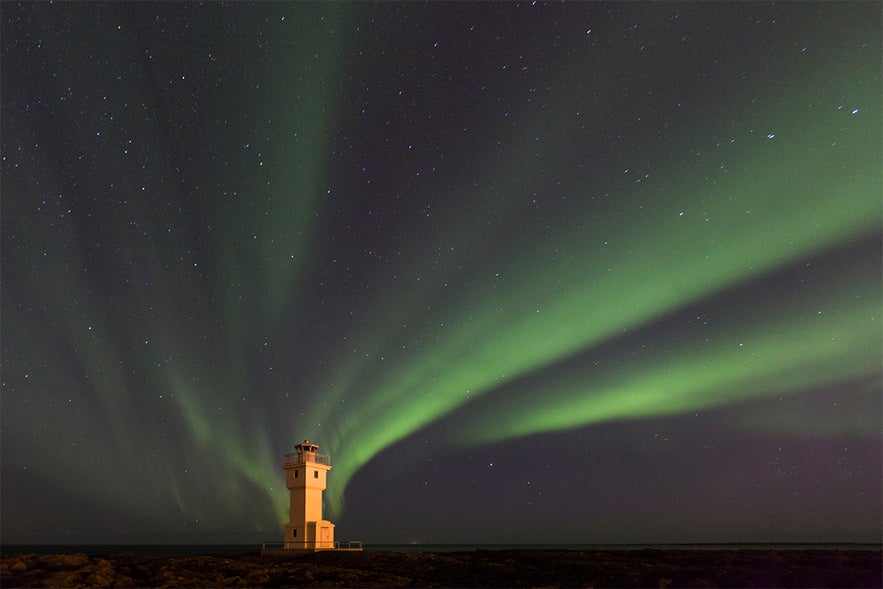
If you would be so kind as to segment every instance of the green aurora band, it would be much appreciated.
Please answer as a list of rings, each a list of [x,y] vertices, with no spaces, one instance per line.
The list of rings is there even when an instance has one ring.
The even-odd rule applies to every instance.
[[[118,35],[84,40],[107,66],[98,72],[49,65],[74,96],[127,95],[134,105],[144,100],[171,120],[177,114],[190,125],[160,133],[150,114],[119,122],[117,132],[140,138],[128,159],[95,148],[95,134],[69,133],[68,148],[94,162],[116,161],[119,169],[107,172],[117,193],[131,192],[123,212],[79,201],[73,213],[106,232],[102,243],[86,244],[74,224],[29,225],[23,216],[5,215],[4,226],[23,243],[46,244],[45,251],[28,251],[32,266],[22,282],[30,287],[28,305],[47,310],[43,324],[25,325],[12,313],[4,313],[5,330],[34,335],[17,343],[29,386],[47,397],[37,405],[22,394],[6,394],[4,412],[20,416],[5,429],[10,438],[32,447],[32,422],[60,432],[82,423],[70,440],[44,448],[39,458],[38,475],[86,505],[93,505],[138,518],[141,532],[149,534],[168,524],[218,534],[235,521],[233,533],[273,533],[288,504],[262,414],[250,405],[253,349],[264,343],[251,341],[248,326],[271,333],[298,286],[318,215],[328,125],[335,117],[335,88],[342,60],[346,9],[341,5],[303,11],[296,34],[283,36],[285,54],[293,58],[279,69],[246,39],[201,38],[188,33],[182,22],[167,22],[162,34],[175,39],[182,54],[210,56],[228,92],[212,93],[199,104],[201,117],[192,117],[189,104],[168,104],[143,76],[115,77],[107,73],[129,70],[132,48],[141,42],[128,26]],[[8,193],[63,195],[70,191],[51,150],[42,148],[34,158],[3,169]],[[96,276],[110,272],[125,294],[107,302],[80,273],[83,267]],[[165,417],[146,432],[126,417],[158,401]],[[201,165],[213,169],[232,189],[218,196],[197,181]],[[58,357],[73,355],[77,378],[73,381],[62,363],[48,359],[41,341],[64,341],[67,348],[52,351]],[[89,28],[90,11],[62,10],[52,16],[75,30]],[[84,172],[80,179],[84,193],[102,194],[104,177]],[[254,131],[265,112],[276,116],[276,136],[260,136]],[[316,24],[322,16],[342,24],[337,34],[326,34]],[[243,160],[230,166],[224,146],[233,144]],[[237,59],[261,66],[245,70],[223,66]],[[277,23],[288,8],[279,4],[266,13]],[[176,56],[153,52],[154,64],[174,62]],[[108,10],[103,17],[126,23],[126,13]],[[116,257],[94,257],[89,249],[110,252],[117,248]],[[60,116],[48,120],[60,129],[70,124]],[[217,481],[224,481],[224,492],[207,494]],[[121,473],[128,473],[125,491],[119,493]],[[20,457],[5,453],[7,464],[16,465]],[[250,501],[257,488],[267,500]],[[236,20],[232,13],[220,11],[214,16]],[[228,523],[214,521],[220,509]],[[253,92],[256,82],[267,88],[265,92]],[[136,309],[150,319],[134,319]]]
[[[602,192],[619,193],[609,208],[593,199],[568,230],[550,236],[538,235],[484,265],[488,270],[458,290],[456,260],[443,266],[452,272],[421,276],[425,282],[442,287],[445,296],[425,297],[418,291],[408,291],[412,305],[398,319],[390,311],[370,313],[391,326],[424,323],[423,344],[407,351],[385,347],[409,337],[381,325],[364,326],[365,339],[354,346],[363,362],[343,362],[324,405],[314,411],[311,421],[335,457],[335,483],[327,492],[331,514],[341,513],[345,482],[381,450],[498,387],[710,297],[880,229],[880,113],[871,71],[838,74],[835,82],[816,73],[814,79],[832,89],[813,111],[813,125],[806,125],[800,94],[785,99],[788,80],[768,88],[771,106],[732,115],[741,125],[702,129],[701,136],[727,138],[727,144],[713,148],[714,170],[674,158],[641,183],[606,187]],[[877,271],[871,266],[864,282],[836,284],[830,298],[806,301],[803,317],[822,307],[827,312],[809,328],[790,313],[763,313],[746,325],[736,317],[725,327],[741,339],[720,338],[711,345],[695,345],[627,366],[598,383],[590,367],[538,389],[510,391],[492,407],[468,416],[464,428],[451,437],[477,443],[576,427],[611,419],[642,418],[718,406],[762,395],[774,395],[876,373],[881,349]],[[529,202],[530,186],[511,163],[493,177],[513,177],[498,197],[507,202]],[[367,363],[379,356],[401,368],[380,374]],[[855,97],[861,117],[839,107],[843,95]],[[608,223],[623,207],[622,198],[633,206],[616,225]],[[402,292],[389,292],[377,301],[403,300]],[[357,388],[360,400],[356,406],[344,401]],[[471,256],[479,244],[472,243],[463,249]],[[847,309],[830,308],[854,298]],[[469,201],[482,202],[482,194],[473,194]],[[774,129],[764,122],[775,117]],[[685,145],[673,153],[690,152]]]

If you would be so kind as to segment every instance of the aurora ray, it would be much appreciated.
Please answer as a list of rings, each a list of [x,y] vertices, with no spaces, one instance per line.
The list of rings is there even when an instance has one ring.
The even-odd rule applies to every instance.
[[[456,274],[431,277],[450,291],[438,312],[427,305],[415,319],[430,327],[436,320],[444,329],[427,328],[427,347],[403,356],[404,369],[388,374],[374,374],[378,382],[352,378],[352,386],[368,397],[358,408],[336,420],[334,450],[347,458],[336,467],[343,481],[379,451],[475,397],[518,376],[730,287],[877,228],[881,210],[876,188],[882,184],[879,172],[856,175],[850,169],[872,170],[881,153],[875,139],[881,128],[879,117],[871,114],[863,121],[837,107],[832,96],[826,116],[817,117],[811,130],[796,117],[779,119],[775,138],[749,128],[733,136],[728,151],[718,157],[727,162],[725,170],[698,170],[693,176],[717,173],[711,187],[683,180],[676,170],[657,172],[638,186],[617,185],[594,188],[595,192],[619,190],[628,204],[628,221],[610,227],[609,219],[617,214],[592,201],[560,233],[509,250],[504,257],[488,260],[488,271],[470,276],[466,288],[447,287],[460,279]],[[872,330],[848,348],[848,353],[880,349],[867,314],[874,311],[873,305],[858,309],[854,322]],[[853,129],[852,141],[831,146],[830,134],[840,132],[844,124]],[[340,509],[340,487],[329,491],[333,507]],[[778,147],[776,138],[794,139],[788,150]],[[374,348],[377,356],[392,357],[396,350]],[[505,196],[517,202],[529,201],[529,193]],[[873,370],[873,361],[864,355],[860,370]],[[707,403],[728,402],[709,390]],[[593,422],[588,418],[567,422],[571,428]],[[560,412],[571,398],[563,393]],[[771,114],[762,112],[751,116],[762,120]],[[874,103],[869,94],[861,104]],[[368,333],[383,333],[379,325]],[[388,313],[374,315],[388,321]],[[359,373],[351,366],[342,372]],[[810,353],[805,361],[819,360]],[[746,366],[746,378],[754,372]]]

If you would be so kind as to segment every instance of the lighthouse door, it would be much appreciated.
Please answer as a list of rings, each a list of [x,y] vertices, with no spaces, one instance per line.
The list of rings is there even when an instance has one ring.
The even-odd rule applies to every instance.
[[[331,528],[327,526],[322,526],[320,529],[321,536],[320,540],[322,546],[327,546],[331,544]]]

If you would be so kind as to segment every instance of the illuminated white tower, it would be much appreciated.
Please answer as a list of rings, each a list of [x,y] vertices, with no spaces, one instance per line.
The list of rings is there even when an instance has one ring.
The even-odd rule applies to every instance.
[[[290,520],[284,527],[284,549],[307,550],[317,550],[334,549],[334,524],[322,518],[322,494],[326,487],[326,474],[331,468],[329,455],[317,454],[319,446],[306,440],[302,443],[295,445],[295,452],[284,457],[283,468],[286,473],[286,486],[290,492]]]

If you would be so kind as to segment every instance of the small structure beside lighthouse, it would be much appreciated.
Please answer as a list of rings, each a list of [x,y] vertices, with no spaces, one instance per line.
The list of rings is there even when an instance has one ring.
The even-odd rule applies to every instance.
[[[322,494],[326,487],[326,473],[331,470],[330,456],[318,453],[319,446],[306,440],[295,446],[295,452],[284,456],[283,469],[286,474],[286,485],[290,493],[289,521],[284,527],[284,549],[289,550],[331,550],[335,549],[334,534],[334,524],[322,518]]]

